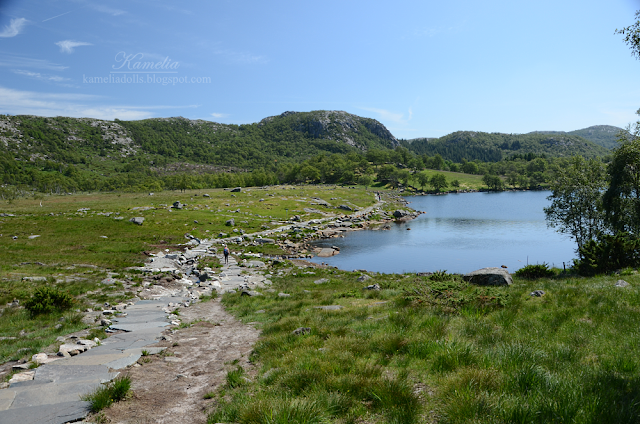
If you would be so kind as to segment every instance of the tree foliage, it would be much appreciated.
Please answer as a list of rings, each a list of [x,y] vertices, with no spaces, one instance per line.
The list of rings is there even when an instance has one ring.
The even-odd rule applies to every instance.
[[[604,163],[596,160],[586,160],[580,156],[573,157],[568,167],[559,170],[555,179],[551,184],[551,195],[547,197],[551,202],[550,206],[544,209],[548,226],[557,228],[560,233],[569,234],[576,242],[579,248],[587,241],[592,239],[605,230],[605,225],[601,199],[603,191],[606,187],[606,175]]]
[[[615,31],[615,33],[623,35],[624,42],[628,45],[631,50],[632,55],[638,59],[640,59],[640,10],[635,13],[636,20],[634,24]]]

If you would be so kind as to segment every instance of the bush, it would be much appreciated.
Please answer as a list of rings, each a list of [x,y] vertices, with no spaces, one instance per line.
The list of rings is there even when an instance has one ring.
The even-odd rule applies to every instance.
[[[90,409],[92,413],[96,413],[116,402],[125,399],[129,392],[131,387],[131,378],[128,376],[122,376],[115,379],[82,398],[83,400],[91,402]]]
[[[69,309],[73,306],[75,299],[69,293],[61,291],[54,287],[43,287],[35,290],[31,298],[26,301],[24,305],[26,310],[35,315],[57,312],[62,312]]]
[[[618,233],[615,235],[601,235],[598,240],[589,240],[578,250],[580,258],[576,263],[576,268],[579,274],[587,276],[606,273],[629,267],[637,268],[640,264],[640,238],[626,233]]]
[[[550,278],[554,275],[553,271],[549,269],[547,263],[542,264],[528,265],[522,268],[515,272],[515,274],[517,277],[529,279]]]

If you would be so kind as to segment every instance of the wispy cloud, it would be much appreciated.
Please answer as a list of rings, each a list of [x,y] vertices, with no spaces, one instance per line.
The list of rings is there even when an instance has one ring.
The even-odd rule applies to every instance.
[[[219,119],[224,118],[229,116],[228,114],[222,113],[211,113],[210,115],[214,118]]]
[[[41,59],[35,59],[9,53],[0,52],[0,67],[8,67],[20,69],[28,68],[43,69],[54,71],[61,71],[67,69],[67,67]]]
[[[17,36],[22,30],[25,25],[28,21],[24,18],[17,18],[11,20],[9,25],[5,26],[0,34],[0,37],[4,38],[8,38]]]
[[[102,5],[91,4],[91,7],[95,10],[99,12],[109,14],[113,16],[117,16],[127,13],[124,11],[119,9],[115,9]]]
[[[60,17],[72,12],[73,11],[69,11],[64,13],[48,18],[43,20],[42,22],[46,22],[53,19]]]
[[[217,49],[212,52],[216,55],[219,55],[223,57],[227,60],[231,62],[246,64],[256,64],[267,63],[268,59],[262,55],[257,55],[252,53],[235,51],[228,49]]]
[[[48,82],[55,82],[59,83],[71,80],[70,79],[54,75],[42,74],[38,72],[35,72],[23,70],[12,70],[16,74],[26,76],[38,80]]]
[[[93,44],[86,42],[81,42],[70,40],[64,40],[62,41],[56,42],[55,44],[60,47],[60,51],[63,53],[71,54],[74,50],[76,47],[83,46],[88,46]]]
[[[100,96],[68,93],[48,93],[10,89],[0,86],[0,113],[7,114],[24,114],[40,116],[54,116],[87,117],[109,120],[115,119],[130,120],[147,119],[155,116],[153,110],[170,109],[197,108],[198,105],[175,106],[169,105],[136,106],[126,105],[110,105],[104,103],[104,98]]]
[[[368,111],[377,114],[379,119],[397,124],[407,124],[412,118],[413,113],[411,107],[409,107],[408,112],[406,118],[404,113],[398,113],[383,109],[364,107],[360,107],[360,109]]]

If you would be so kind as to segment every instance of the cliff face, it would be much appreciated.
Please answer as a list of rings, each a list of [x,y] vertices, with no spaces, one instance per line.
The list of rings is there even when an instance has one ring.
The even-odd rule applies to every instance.
[[[394,148],[398,145],[398,141],[383,124],[374,119],[361,117],[342,111],[326,111],[296,112],[288,111],[276,116],[268,117],[259,122],[259,126],[286,124],[295,130],[303,133],[312,138],[340,141],[363,150],[373,147],[379,147]]]

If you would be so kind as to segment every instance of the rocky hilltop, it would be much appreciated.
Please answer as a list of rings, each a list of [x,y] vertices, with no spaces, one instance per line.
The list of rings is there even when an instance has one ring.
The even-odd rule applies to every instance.
[[[398,141],[383,124],[374,119],[362,117],[342,111],[323,111],[299,112],[288,111],[276,116],[267,117],[260,121],[259,126],[273,125],[279,122],[288,123],[294,130],[316,139],[321,139],[341,141],[351,146],[364,150],[372,146],[366,141],[376,137],[386,148],[394,148],[398,146]]]

